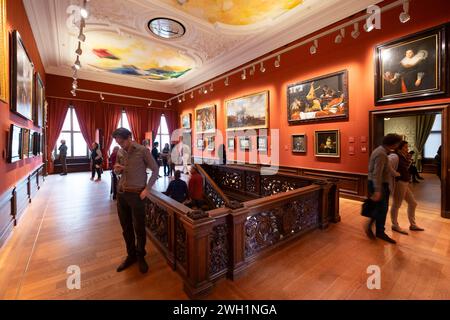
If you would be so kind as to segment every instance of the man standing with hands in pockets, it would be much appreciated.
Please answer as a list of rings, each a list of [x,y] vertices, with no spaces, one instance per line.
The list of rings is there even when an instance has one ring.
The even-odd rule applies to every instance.
[[[148,266],[144,258],[146,254],[145,248],[146,242],[145,217],[145,200],[149,194],[152,187],[158,178],[158,166],[151,154],[149,149],[133,141],[131,132],[124,128],[119,128],[113,132],[113,137],[121,148],[118,153],[116,163],[114,166],[114,172],[121,176],[117,188],[117,205],[119,218],[122,228],[128,256],[117,269],[117,272],[121,272],[136,262],[138,262],[140,272],[145,274],[148,270]],[[150,178],[147,183],[147,168],[151,169],[152,173]]]

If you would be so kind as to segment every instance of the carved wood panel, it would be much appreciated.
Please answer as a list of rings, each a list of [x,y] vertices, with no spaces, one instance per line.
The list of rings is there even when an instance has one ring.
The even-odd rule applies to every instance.
[[[186,238],[186,232],[182,222],[178,219],[176,219],[175,232],[175,254],[177,262],[179,262],[182,266],[186,267],[187,263]]]
[[[146,224],[150,231],[157,240],[166,248],[168,248],[168,214],[165,209],[151,202],[148,202],[146,210]]]
[[[213,227],[213,231],[210,238],[210,275],[216,274],[228,268],[229,259],[228,256],[229,252],[228,235],[228,227],[226,223]]]

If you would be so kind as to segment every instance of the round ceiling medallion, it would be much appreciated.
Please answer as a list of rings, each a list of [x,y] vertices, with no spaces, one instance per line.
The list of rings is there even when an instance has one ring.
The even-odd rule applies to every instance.
[[[149,30],[154,34],[159,37],[165,39],[173,39],[182,37],[186,31],[184,25],[177,21],[169,18],[158,17],[153,19],[149,21],[148,26]]]

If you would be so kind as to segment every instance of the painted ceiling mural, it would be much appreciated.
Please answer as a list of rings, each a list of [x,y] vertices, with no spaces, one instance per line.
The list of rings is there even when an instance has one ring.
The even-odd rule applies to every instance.
[[[215,0],[160,0],[166,3],[175,6],[183,11],[196,17],[207,21],[213,24],[217,22],[229,25],[242,26],[258,23],[278,16],[302,4],[304,0]]]
[[[149,80],[167,80],[179,78],[191,70],[195,65],[195,61],[188,56],[181,53],[177,50],[169,47],[145,40],[145,39],[109,31],[86,31],[87,40],[82,58],[82,62],[85,67],[116,74],[132,76]]]

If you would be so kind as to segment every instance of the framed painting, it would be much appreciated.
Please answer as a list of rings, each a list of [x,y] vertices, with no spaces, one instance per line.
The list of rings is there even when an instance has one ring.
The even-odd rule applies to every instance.
[[[348,84],[348,71],[344,70],[335,73],[329,74],[295,84],[289,85],[287,89],[287,107],[288,123],[293,125],[307,122],[331,120],[337,120],[348,119],[349,115]]]
[[[197,149],[200,150],[204,150],[205,144],[204,139],[202,138],[197,138]]]
[[[187,114],[182,114],[181,117],[181,128],[184,129],[191,129],[191,114],[189,113]]]
[[[239,144],[240,150],[244,151],[248,150],[247,151],[251,150],[251,142],[250,137],[239,137]]]
[[[28,129],[22,128],[21,130],[22,146],[21,151],[22,149],[22,158],[27,158],[29,157],[30,135],[30,130]]]
[[[44,124],[44,118],[45,96],[45,89],[41,78],[39,74],[40,73],[36,73],[35,78],[35,95],[33,101],[34,99],[34,123],[37,127],[42,128]]]
[[[340,134],[339,130],[329,130],[325,131],[315,131],[315,157],[329,157],[340,158]]]
[[[424,99],[447,95],[448,91],[447,77],[448,77],[446,66],[447,62],[447,44],[446,26],[440,26],[411,35],[377,46],[375,50],[375,101],[376,105]]]
[[[196,132],[197,134],[204,133],[215,133],[216,127],[216,105],[209,105],[211,106],[202,107],[195,110],[195,126]]]
[[[13,124],[10,125],[9,138],[8,159],[8,163],[13,163],[18,161],[23,158],[22,157],[22,139],[21,135],[22,131],[21,128]]]
[[[31,158],[34,156],[35,156],[35,142],[34,138],[35,136],[35,132],[33,130],[29,130],[29,140],[28,153],[28,157]]]
[[[292,136],[292,152],[295,153],[306,153],[307,151],[306,139],[306,135],[304,134],[298,134]]]
[[[226,110],[226,131],[253,129],[264,129],[269,127],[269,90],[234,99],[228,100],[225,102]]]
[[[234,151],[235,149],[235,138],[234,136],[232,137],[228,137],[227,140],[227,147],[229,151]]]
[[[267,152],[268,150],[268,137],[266,136],[258,136],[257,139],[257,150],[260,152]]]
[[[215,138],[214,136],[211,136],[207,137],[207,149],[208,151],[212,151],[215,150]]]
[[[29,120],[33,120],[33,94],[34,66],[18,32],[14,31],[12,35],[12,56],[11,79],[12,86],[11,95],[11,110],[21,116]]]
[[[33,149],[33,153],[35,156],[39,156],[41,154],[40,152],[41,134],[37,132],[35,132],[33,138],[34,142]]]
[[[9,54],[8,41],[7,20],[6,11],[6,0],[0,0],[0,100],[6,103],[10,102],[9,101],[9,90],[8,83],[9,85],[8,74],[8,64],[9,60],[8,58]]]

